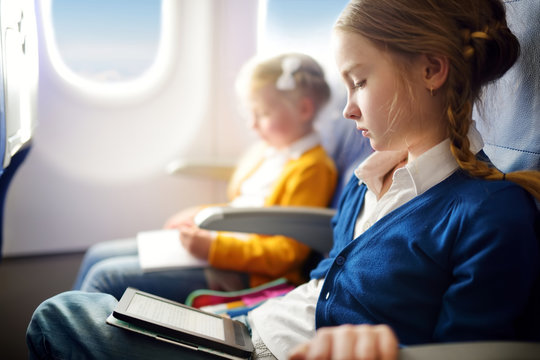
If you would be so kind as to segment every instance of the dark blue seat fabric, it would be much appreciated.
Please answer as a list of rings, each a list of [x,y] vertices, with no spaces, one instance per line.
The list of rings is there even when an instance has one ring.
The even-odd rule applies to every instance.
[[[332,131],[332,137],[323,133],[323,143],[329,154],[334,159],[338,172],[338,179],[335,192],[330,205],[331,208],[336,208],[343,189],[350,178],[354,170],[359,164],[363,160],[373,152],[368,139],[363,137],[361,133],[356,130],[353,120],[339,119],[335,122],[335,126],[329,131]]]
[[[338,173],[338,179],[335,192],[330,205],[331,208],[336,208],[342,191],[349,180],[354,170],[359,164],[362,161],[373,152],[368,139],[362,136],[361,132],[357,130],[353,121],[346,119],[341,116],[341,112],[345,106],[345,102],[331,105],[334,115],[331,121],[327,121],[319,127],[322,143],[329,155],[334,160]]]

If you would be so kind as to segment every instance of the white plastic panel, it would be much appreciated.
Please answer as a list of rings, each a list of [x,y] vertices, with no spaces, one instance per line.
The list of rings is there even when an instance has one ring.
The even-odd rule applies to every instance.
[[[196,157],[235,158],[254,138],[238,115],[234,92],[234,79],[240,66],[255,53],[257,3],[251,0],[164,0],[170,30],[164,43],[171,45],[168,53],[142,83],[119,84],[111,89],[75,81],[64,73],[54,61],[43,26],[46,9],[38,2],[40,73],[38,113],[39,125],[35,133],[32,151],[14,178],[8,195],[4,223],[4,252],[7,256],[82,250],[99,241],[133,236],[139,231],[151,230],[161,227],[168,216],[187,206],[225,201],[225,182],[171,176],[166,173],[166,165],[178,157]]]
[[[20,148],[29,142],[36,124],[36,94],[38,86],[38,64],[36,23],[34,13],[34,0],[3,0],[1,4],[0,14],[2,55],[4,78],[4,100],[6,124],[6,149],[3,163],[4,167],[8,166],[11,158]]]

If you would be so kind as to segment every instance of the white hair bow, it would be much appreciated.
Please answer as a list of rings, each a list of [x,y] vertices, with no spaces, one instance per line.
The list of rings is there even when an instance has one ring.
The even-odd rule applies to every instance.
[[[276,88],[279,90],[291,90],[295,89],[296,83],[293,74],[300,68],[301,64],[301,59],[297,57],[290,56],[282,59],[282,72],[281,76],[277,79],[276,84]]]

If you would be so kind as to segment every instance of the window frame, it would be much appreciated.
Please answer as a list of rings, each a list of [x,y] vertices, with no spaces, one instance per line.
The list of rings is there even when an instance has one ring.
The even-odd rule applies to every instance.
[[[177,29],[176,20],[177,8],[182,5],[182,1],[176,0],[162,0],[161,6],[160,37],[153,63],[137,77],[123,81],[113,82],[101,82],[87,77],[74,71],[70,66],[66,64],[58,48],[54,34],[52,0],[39,0],[38,23],[41,31],[40,48],[43,47],[52,68],[63,82],[69,86],[71,91],[92,98],[110,103],[115,102],[119,104],[123,101],[139,101],[144,97],[148,97],[157,90],[166,80],[174,67],[177,56],[174,47],[175,42],[178,41],[176,33]]]

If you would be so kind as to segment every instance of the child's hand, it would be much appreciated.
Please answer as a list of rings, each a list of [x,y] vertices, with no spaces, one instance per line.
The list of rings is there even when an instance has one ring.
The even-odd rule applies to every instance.
[[[182,244],[191,254],[200,259],[207,260],[208,258],[211,245],[214,240],[214,238],[210,232],[206,230],[201,229],[191,222],[192,223],[185,223],[179,227],[180,235],[180,240]]]
[[[166,221],[164,225],[164,229],[178,229],[182,226],[187,225],[193,223],[194,216],[200,211],[199,207],[191,207],[193,208],[188,208],[181,211],[177,213],[172,216]]]
[[[344,325],[336,327],[324,328],[317,331],[316,336],[310,341],[297,347],[290,355],[290,360],[329,359],[369,359],[392,360],[397,359],[398,355],[398,340],[391,328],[385,325]]]

